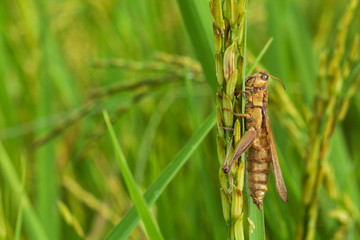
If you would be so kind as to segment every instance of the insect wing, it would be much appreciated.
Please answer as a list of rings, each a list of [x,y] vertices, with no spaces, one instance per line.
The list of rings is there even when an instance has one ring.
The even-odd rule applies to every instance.
[[[252,145],[255,139],[257,134],[255,130],[248,130],[240,140],[238,144],[237,144],[233,155],[231,160],[229,164],[223,167],[223,171],[226,173],[228,173],[230,171],[231,167],[238,158]]]
[[[256,137],[256,131],[254,130],[250,130],[246,132],[245,133],[243,137],[242,137],[237,145],[233,156],[232,159],[238,159],[253,143]]]
[[[273,136],[270,124],[270,121],[266,111],[264,111],[265,121],[267,131],[268,135],[268,141],[269,141],[272,158],[272,162],[274,175],[276,184],[277,191],[283,202],[286,203],[288,200],[287,190],[284,181],[279,162],[278,156],[276,150]]]

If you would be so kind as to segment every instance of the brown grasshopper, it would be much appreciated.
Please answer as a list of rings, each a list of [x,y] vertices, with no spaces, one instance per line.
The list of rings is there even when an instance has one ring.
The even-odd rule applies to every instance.
[[[270,164],[272,162],[277,191],[284,203],[288,201],[287,190],[283,178],[276,150],[268,114],[268,92],[267,87],[270,74],[265,71],[262,71],[247,77],[245,83],[245,90],[238,93],[244,93],[248,102],[245,107],[245,114],[234,113],[232,110],[224,108],[223,110],[231,112],[237,117],[246,117],[246,132],[237,144],[235,148],[234,153],[229,163],[227,163],[227,157],[222,168],[225,173],[229,172],[232,166],[245,151],[249,149],[247,156],[247,166],[250,194],[253,200],[254,204],[256,204],[260,211],[262,210],[263,199],[267,189],[268,178],[270,171]],[[282,84],[284,86],[280,79],[278,79]]]

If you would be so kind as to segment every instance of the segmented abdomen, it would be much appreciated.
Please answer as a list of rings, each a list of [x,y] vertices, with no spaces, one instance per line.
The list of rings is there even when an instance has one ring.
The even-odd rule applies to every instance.
[[[250,148],[248,152],[247,158],[248,168],[247,166],[248,176],[248,180],[249,184],[250,194],[253,200],[254,204],[256,204],[260,210],[262,209],[263,199],[265,194],[267,190],[267,186],[268,178],[270,172],[271,154],[268,147],[266,130],[262,127],[258,134],[261,135],[255,140],[254,144]]]

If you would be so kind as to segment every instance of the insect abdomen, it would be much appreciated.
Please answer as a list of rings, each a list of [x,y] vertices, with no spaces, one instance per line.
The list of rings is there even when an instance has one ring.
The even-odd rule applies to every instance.
[[[265,146],[261,146],[263,141],[266,140],[262,136],[257,143],[261,144],[255,144],[249,150],[247,158],[248,164],[248,180],[249,184],[250,194],[253,200],[254,204],[256,204],[260,210],[262,209],[263,199],[265,194],[267,190],[267,186],[268,178],[270,171],[271,155],[269,151]]]

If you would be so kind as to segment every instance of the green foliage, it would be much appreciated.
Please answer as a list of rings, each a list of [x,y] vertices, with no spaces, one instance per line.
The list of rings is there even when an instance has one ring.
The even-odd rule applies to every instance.
[[[16,200],[19,207],[19,211],[24,213],[25,223],[28,230],[30,236],[35,239],[46,239],[48,238],[44,230],[44,228],[40,222],[33,208],[27,195],[23,193],[23,187],[14,167],[12,164],[12,160],[9,157],[1,143],[0,148],[1,167],[0,167],[2,175],[9,187],[11,194],[10,198]],[[21,213],[17,216],[22,216]],[[21,224],[19,221],[17,225]]]
[[[149,205],[153,204],[161,194],[177,173],[186,162],[197,147],[215,124],[215,117],[214,112],[202,125],[194,135],[177,155],[173,161],[169,165],[162,173],[153,184],[150,185],[147,191],[144,195],[144,197]],[[117,227],[114,228],[107,238],[108,239],[126,239],[130,233],[136,225],[139,220],[137,213],[136,213],[133,207],[127,214]]]
[[[105,110],[103,113],[104,117],[115,152],[118,159],[120,169],[124,179],[126,185],[129,191],[131,197],[134,202],[136,209],[142,220],[144,224],[147,234],[150,239],[157,239],[161,240],[163,237],[160,232],[157,225],[152,217],[143,197],[142,196],[140,191],[130,170],[125,157],[120,146],[119,145],[112,125],[108,114]]]
[[[191,1],[109,1],[78,1],[13,1],[5,0],[0,3],[0,239],[101,239],[122,236],[132,239],[146,239],[146,233],[137,214],[113,154],[113,149],[101,113],[103,109],[107,110],[130,169],[158,226],[165,239],[224,239],[227,227],[222,214],[216,141],[215,126],[215,98],[212,90],[216,90],[215,54],[211,15],[207,0]],[[269,91],[269,112],[280,162],[289,194],[289,203],[283,204],[277,195],[272,175],[268,184],[269,189],[264,200],[264,231],[260,231],[262,220],[251,219],[255,226],[254,234],[271,239],[293,239],[301,228],[308,236],[324,239],[358,239],[360,235],[360,187],[360,154],[358,150],[360,140],[359,50],[359,41],[360,9],[356,0],[347,1],[249,0],[247,10],[246,69],[265,70],[282,80],[286,86],[286,93],[278,82],[271,81]],[[310,205],[304,199],[307,183],[311,176],[316,176],[313,184]],[[244,217],[245,237],[251,234],[248,219]],[[265,45],[273,37],[271,45]]]

